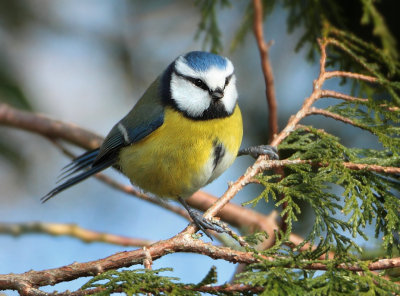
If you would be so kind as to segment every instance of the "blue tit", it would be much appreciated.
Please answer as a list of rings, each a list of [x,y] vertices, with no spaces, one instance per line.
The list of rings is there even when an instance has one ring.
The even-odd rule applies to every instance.
[[[190,209],[184,200],[195,192],[221,175],[235,161],[242,139],[243,130],[241,113],[237,103],[238,96],[233,65],[229,59],[215,54],[199,51],[194,51],[177,57],[150,86],[130,112],[112,128],[101,146],[78,157],[67,167],[64,177],[70,177],[65,182],[55,188],[42,198],[43,203],[62,191],[111,166],[115,167],[128,177],[133,184],[160,197],[178,199],[186,208],[195,224],[207,234],[206,229],[218,230],[207,220],[194,210]]]

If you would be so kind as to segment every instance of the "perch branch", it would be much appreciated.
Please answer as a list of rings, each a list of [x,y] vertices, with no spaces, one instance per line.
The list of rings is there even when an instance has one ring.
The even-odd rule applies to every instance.
[[[143,261],[150,256],[153,261],[166,255],[177,252],[192,252],[205,255],[215,259],[223,259],[230,262],[247,264],[259,262],[260,258],[274,263],[275,258],[263,256],[256,258],[252,252],[246,252],[238,251],[225,247],[219,247],[209,244],[197,239],[193,239],[190,230],[186,230],[167,240],[160,241],[148,247],[144,250],[143,248],[127,252],[121,252],[102,259],[83,263],[75,263],[65,266],[57,268],[38,271],[30,271],[20,274],[12,274],[0,275],[0,289],[4,290],[7,289],[17,290],[26,294],[24,295],[38,295],[33,293],[26,293],[27,290],[43,286],[52,285],[65,281],[69,281],[86,276],[93,276],[112,269],[117,269],[134,265],[143,264]],[[389,259],[382,259],[374,261],[364,261],[367,265],[369,270],[382,270],[396,267],[400,267],[400,258],[393,258]],[[309,262],[304,260],[300,262],[298,267],[314,270],[326,270],[330,261]],[[347,264],[341,264],[336,267],[353,271],[363,271],[363,268],[357,265]],[[298,266],[287,266],[294,269]]]

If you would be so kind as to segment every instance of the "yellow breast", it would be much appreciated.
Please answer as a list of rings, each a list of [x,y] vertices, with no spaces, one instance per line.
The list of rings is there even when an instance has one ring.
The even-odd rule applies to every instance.
[[[230,117],[207,120],[190,120],[171,108],[166,107],[163,125],[143,139],[121,150],[119,164],[124,174],[130,178],[131,182],[145,190],[153,193],[161,197],[177,198],[178,196],[187,197],[217,177],[228,167],[233,163],[241,143],[243,130],[240,110],[237,105],[233,113]],[[215,161],[215,143],[221,143],[224,149],[217,165]]]

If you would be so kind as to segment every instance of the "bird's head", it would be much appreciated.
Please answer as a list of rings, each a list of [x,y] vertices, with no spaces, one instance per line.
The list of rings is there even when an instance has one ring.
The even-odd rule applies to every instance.
[[[234,68],[230,60],[221,56],[207,52],[199,51],[194,51],[178,57],[167,69],[164,73],[162,81],[163,99],[166,103],[172,106],[177,110],[181,112],[187,117],[198,120],[203,120],[226,117],[232,114],[236,105],[238,96],[236,88],[236,79],[234,73]]]

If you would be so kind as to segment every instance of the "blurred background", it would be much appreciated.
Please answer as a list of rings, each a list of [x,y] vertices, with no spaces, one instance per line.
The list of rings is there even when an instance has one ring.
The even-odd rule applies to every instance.
[[[152,81],[177,56],[188,51],[203,49],[202,36],[195,38],[200,20],[199,9],[190,1],[68,0],[0,1],[0,100],[45,114],[57,119],[73,123],[104,136],[116,122],[129,111]],[[40,197],[54,187],[59,170],[70,161],[45,138],[18,130],[0,126],[0,222],[14,223],[36,221],[66,223],[74,223],[93,230],[152,240],[167,239],[187,226],[187,221],[165,210],[114,190],[94,179],[90,179],[61,194],[46,204],[40,204]],[[268,143],[268,112],[258,50],[253,35],[249,34],[234,52],[229,51],[230,42],[240,23],[247,1],[237,1],[234,5],[218,14],[224,49],[222,53],[230,58],[235,65],[244,123],[244,140],[241,147]],[[294,48],[303,30],[300,26],[291,34],[287,34],[286,11],[278,6],[264,24],[266,39],[275,41],[270,51],[276,86],[280,129],[284,126],[290,115],[297,111],[306,97],[311,93],[313,80],[318,76],[319,63],[306,61],[307,46],[295,54]],[[98,259],[129,248],[100,243],[86,244],[74,238],[32,234],[16,237],[0,235],[0,273],[22,273],[31,269],[38,270]],[[174,275],[186,282],[199,282],[212,265],[216,265],[220,284],[230,280],[236,265],[193,254],[173,254],[156,261],[153,268],[174,267]],[[317,117],[305,121],[340,137],[344,145],[376,148],[374,139],[365,133],[328,119]],[[252,158],[244,157],[237,160],[231,168],[204,190],[219,197],[227,188],[227,182],[236,180],[252,162]],[[252,184],[233,199],[238,204],[258,195],[262,188]],[[295,230],[303,235],[313,222],[311,213],[305,208]],[[71,282],[57,285],[56,290],[77,289],[87,279]],[[327,88],[348,92],[349,86],[339,86],[337,80],[326,84]],[[129,184],[128,179],[109,169],[107,173],[123,183]],[[267,214],[274,208],[261,202],[256,209]],[[375,241],[371,240],[361,243],[367,246]],[[319,105],[326,106],[331,102],[326,100]],[[76,154],[82,152],[75,147]]]

